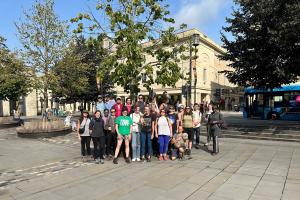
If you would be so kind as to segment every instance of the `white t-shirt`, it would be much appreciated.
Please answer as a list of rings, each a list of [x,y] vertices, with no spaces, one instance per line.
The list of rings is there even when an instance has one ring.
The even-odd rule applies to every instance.
[[[140,124],[141,112],[140,114],[132,113],[130,116],[133,122],[133,126],[132,124],[133,130],[132,128],[133,132],[140,132],[141,130]]]
[[[158,135],[166,135],[170,136],[171,135],[170,130],[170,129],[169,125],[168,120],[165,116],[161,116],[161,118],[160,116],[157,123],[158,129]]]
[[[195,125],[192,126],[195,128],[197,128],[201,126],[201,121],[202,113],[199,111],[193,111],[193,124],[197,122],[199,122],[199,124],[195,126]]]
[[[80,128],[83,128],[85,125],[85,130],[83,134],[79,135],[82,136],[90,136],[89,131],[89,125],[91,120],[87,118],[88,119],[83,119],[83,121],[81,123]]]

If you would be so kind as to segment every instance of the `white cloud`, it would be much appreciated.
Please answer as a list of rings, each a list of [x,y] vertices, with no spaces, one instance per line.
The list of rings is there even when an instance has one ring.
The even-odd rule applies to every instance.
[[[175,19],[177,25],[184,23],[188,25],[188,28],[193,28],[201,26],[214,21],[212,20],[216,20],[219,14],[228,2],[230,0],[181,0],[181,7],[178,12],[174,15],[174,19]]]

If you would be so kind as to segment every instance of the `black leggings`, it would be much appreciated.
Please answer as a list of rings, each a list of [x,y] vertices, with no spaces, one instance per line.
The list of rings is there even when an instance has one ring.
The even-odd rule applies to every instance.
[[[106,136],[106,154],[109,155],[114,155],[114,150],[116,147],[116,137],[115,133],[110,132],[112,131],[107,131]]]
[[[103,154],[104,156],[105,144],[105,136],[101,136],[103,137],[92,137],[92,139],[94,147],[94,153],[93,155],[94,159],[101,158],[99,159],[104,159]]]
[[[85,156],[86,155],[86,151],[87,151],[87,155],[91,155],[91,150],[90,146],[91,136],[81,136],[81,152],[82,156]]]

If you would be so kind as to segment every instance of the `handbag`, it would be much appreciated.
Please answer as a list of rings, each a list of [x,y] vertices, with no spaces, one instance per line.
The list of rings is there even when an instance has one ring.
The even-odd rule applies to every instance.
[[[84,128],[79,128],[79,134],[83,134],[85,132],[85,128],[87,121],[86,119],[86,122],[83,127]]]

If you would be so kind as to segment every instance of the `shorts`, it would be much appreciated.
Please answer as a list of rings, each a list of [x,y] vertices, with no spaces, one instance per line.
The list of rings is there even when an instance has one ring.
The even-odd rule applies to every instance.
[[[194,133],[193,128],[184,128],[184,130],[188,135],[189,142],[193,142],[194,140]]]
[[[119,140],[123,139],[121,140],[129,140],[129,136],[131,135],[119,135],[122,137],[119,139],[119,136],[118,139]]]

